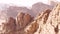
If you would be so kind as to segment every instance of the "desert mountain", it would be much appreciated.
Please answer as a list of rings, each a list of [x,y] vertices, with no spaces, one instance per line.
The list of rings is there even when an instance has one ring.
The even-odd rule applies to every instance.
[[[36,3],[32,5],[32,9],[30,9],[34,12],[34,16],[35,16],[39,13],[40,13],[45,10],[47,9],[51,9],[50,10],[54,8],[50,5],[45,4],[40,2],[39,2],[37,3]]]
[[[36,13],[42,12],[44,10],[48,8],[50,9],[54,8],[52,6],[39,2],[37,3],[31,6],[33,7],[30,9],[29,9],[26,7],[20,7],[16,6],[4,5],[2,3],[2,8],[1,6],[2,9],[5,8],[4,10],[0,11],[2,13],[3,11],[4,14],[2,15],[7,14],[6,16],[10,17],[10,16],[15,18],[17,16],[18,12],[28,13],[32,16],[36,16]],[[11,16],[11,14],[12,14],[12,15]]]
[[[43,11],[48,8],[50,9],[54,8],[50,5],[45,4],[40,2],[37,3],[31,6],[33,7],[30,9],[29,9],[26,7],[13,6],[8,4],[0,4],[0,23],[1,21],[0,25],[3,21],[4,23],[7,19],[7,18],[11,17],[16,18],[17,14],[20,12],[27,13],[31,15],[33,17],[34,17],[39,13]],[[2,14],[2,15],[1,16],[1,14]]]
[[[42,9],[44,9],[44,10],[41,10],[41,7],[39,8],[40,4],[39,3],[37,3],[38,5],[36,5],[35,7],[33,5],[31,11],[34,11],[34,12],[32,12],[32,14],[30,12],[28,12],[31,9],[21,8],[21,7],[19,7],[17,8],[17,7],[14,7],[12,8],[12,7],[10,7],[8,8],[9,10],[6,11],[9,11],[9,13],[6,14],[9,16],[9,18],[7,18],[6,22],[2,23],[2,25],[0,26],[0,34],[60,34],[60,18],[59,17],[60,17],[60,3],[57,4],[53,9],[51,7],[49,8],[49,6],[46,6],[46,7],[42,7]],[[38,15],[36,17],[31,16],[34,15],[38,13]],[[40,10],[43,11],[39,13]],[[11,13],[11,11],[15,11]],[[38,7],[37,10],[36,7]],[[44,6],[44,3],[43,6]],[[45,8],[48,7],[48,8]],[[41,5],[42,6],[42,4]],[[26,10],[28,10],[26,11]],[[35,11],[36,10],[36,12]],[[36,12],[38,12],[36,13]],[[34,8],[33,7],[34,7]],[[21,9],[20,8],[21,8]],[[35,8],[35,9],[34,9]],[[33,9],[34,9],[34,10]],[[16,12],[15,12],[16,11]],[[19,11],[20,11],[20,12]],[[14,13],[15,12],[15,13]],[[15,14],[16,13],[16,14]],[[16,16],[16,17],[15,16]],[[15,18],[14,17],[15,17]],[[16,19],[15,19],[16,18]]]
[[[51,10],[46,10],[46,11],[41,13],[40,16],[38,16],[36,20],[37,20],[37,21],[31,24],[31,26],[27,27],[25,30],[27,34],[60,34],[60,18],[59,18],[60,16],[59,15],[60,15],[60,11],[59,11],[60,10],[60,4],[58,4],[53,8],[52,12]],[[37,23],[37,25],[35,25],[35,23]],[[34,24],[33,26],[32,24]],[[35,29],[37,27],[37,29]],[[38,26],[38,27],[37,26]],[[28,28],[28,29],[27,29]]]

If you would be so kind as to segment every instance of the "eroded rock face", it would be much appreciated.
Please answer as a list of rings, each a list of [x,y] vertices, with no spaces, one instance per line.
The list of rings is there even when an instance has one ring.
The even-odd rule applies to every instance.
[[[10,19],[9,17],[6,23],[3,23],[2,27],[3,25],[3,32],[4,30],[3,34],[13,34],[11,33],[15,34],[13,32],[15,31],[16,25],[16,20],[14,18],[10,17]]]
[[[41,13],[38,17],[36,17],[36,20],[35,20],[36,22],[33,23],[29,25],[35,24],[34,23],[37,23],[38,25],[37,29],[35,29],[34,27],[31,26],[28,26],[25,31],[26,31],[26,33],[29,33],[29,34],[60,34],[60,30],[59,29],[60,29],[60,25],[59,24],[60,24],[60,18],[59,18],[60,17],[60,12],[59,11],[60,10],[60,4],[58,4],[53,8],[52,12],[51,10],[47,10]],[[33,30],[35,29],[36,31],[34,32]],[[32,31],[30,29],[33,29]],[[37,26],[37,25],[36,25]],[[31,28],[32,27],[32,28]],[[32,31],[33,31],[33,32]],[[30,33],[29,33],[30,32]]]
[[[45,25],[49,15],[49,13],[52,11],[48,9],[49,10],[47,10],[43,12],[37,17],[35,19],[32,23],[33,24],[31,24],[25,29],[26,33],[31,34],[40,34],[41,29],[43,29],[44,25]],[[35,26],[35,24],[36,24],[36,25]],[[32,25],[33,25],[33,26],[32,27]]]
[[[20,29],[24,28],[27,25],[33,20],[32,18],[31,15],[23,13],[22,12],[18,14],[18,16],[17,16],[17,23],[16,23],[18,26],[20,26],[18,27]],[[20,28],[19,27],[20,27]]]
[[[10,18],[9,17],[6,23],[3,23],[2,27],[3,27],[2,31],[0,32],[1,34],[60,34],[60,4],[58,4],[53,8],[53,10],[47,9],[47,10],[45,10],[36,17],[35,18],[31,17],[32,16],[26,13],[20,12],[20,13],[19,12],[15,20],[14,18],[11,17]],[[2,32],[2,33],[1,32]]]
[[[40,31],[37,30],[37,32],[35,34],[37,33],[40,32],[39,34],[60,34],[60,31],[59,31],[60,18],[59,17],[60,17],[60,11],[59,10],[60,10],[60,4],[57,4],[55,8],[53,8],[53,10],[50,13],[48,13],[49,14],[49,16],[47,14],[48,17],[47,20],[44,22],[44,18],[43,18],[43,21],[40,20],[41,21],[39,25],[40,25]],[[41,25],[41,23],[43,24]],[[45,25],[43,23],[45,23]],[[47,13],[44,14],[46,16],[45,14]],[[43,17],[44,17],[44,16]],[[46,17],[45,17],[46,18]],[[46,23],[45,22],[46,22]]]
[[[54,28],[54,32],[57,34],[59,34],[59,30],[58,25],[60,22],[60,17],[59,19],[60,15],[60,4],[57,4],[56,6],[49,15],[49,17],[47,18],[49,18],[47,22],[48,23],[50,23]]]
[[[5,34],[25,34],[24,28],[30,23],[32,23],[30,22],[34,19],[30,16],[32,15],[30,15],[22,12],[17,15],[17,20],[11,17],[9,18],[8,19],[4,24],[3,22],[2,28],[2,32],[0,33]]]

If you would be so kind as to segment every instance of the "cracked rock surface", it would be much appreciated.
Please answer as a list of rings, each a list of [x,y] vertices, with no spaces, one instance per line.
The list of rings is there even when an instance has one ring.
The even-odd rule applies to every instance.
[[[3,29],[0,30],[0,34],[60,34],[60,3],[58,3],[52,10],[48,9],[47,9],[42,12],[37,16],[34,18],[29,14],[21,12],[19,13],[18,14],[16,18],[17,19],[15,19],[11,17],[9,17],[7,21],[5,22],[7,23],[3,23],[0,27]]]

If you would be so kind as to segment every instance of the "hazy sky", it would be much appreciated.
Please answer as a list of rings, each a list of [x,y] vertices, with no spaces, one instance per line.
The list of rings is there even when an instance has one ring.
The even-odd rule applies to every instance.
[[[7,4],[12,4],[20,6],[31,6],[35,3],[40,2],[46,3],[47,5],[48,1],[49,0],[0,0],[0,3]]]
[[[28,7],[33,5],[33,4],[38,2],[42,2],[46,4],[50,3],[47,1],[49,0],[0,0],[0,3],[7,4],[12,4],[20,6],[28,6]],[[60,1],[58,0],[52,0],[55,1]]]

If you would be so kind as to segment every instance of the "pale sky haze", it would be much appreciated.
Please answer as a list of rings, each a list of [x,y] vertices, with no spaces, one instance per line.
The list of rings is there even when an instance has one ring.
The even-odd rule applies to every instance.
[[[27,7],[28,6],[29,7],[38,2],[42,2],[46,4],[50,3],[49,2],[49,0],[0,0],[0,4],[8,4],[21,6],[26,6]],[[56,1],[56,0],[52,0],[55,1]],[[60,0],[57,0],[58,1]]]

